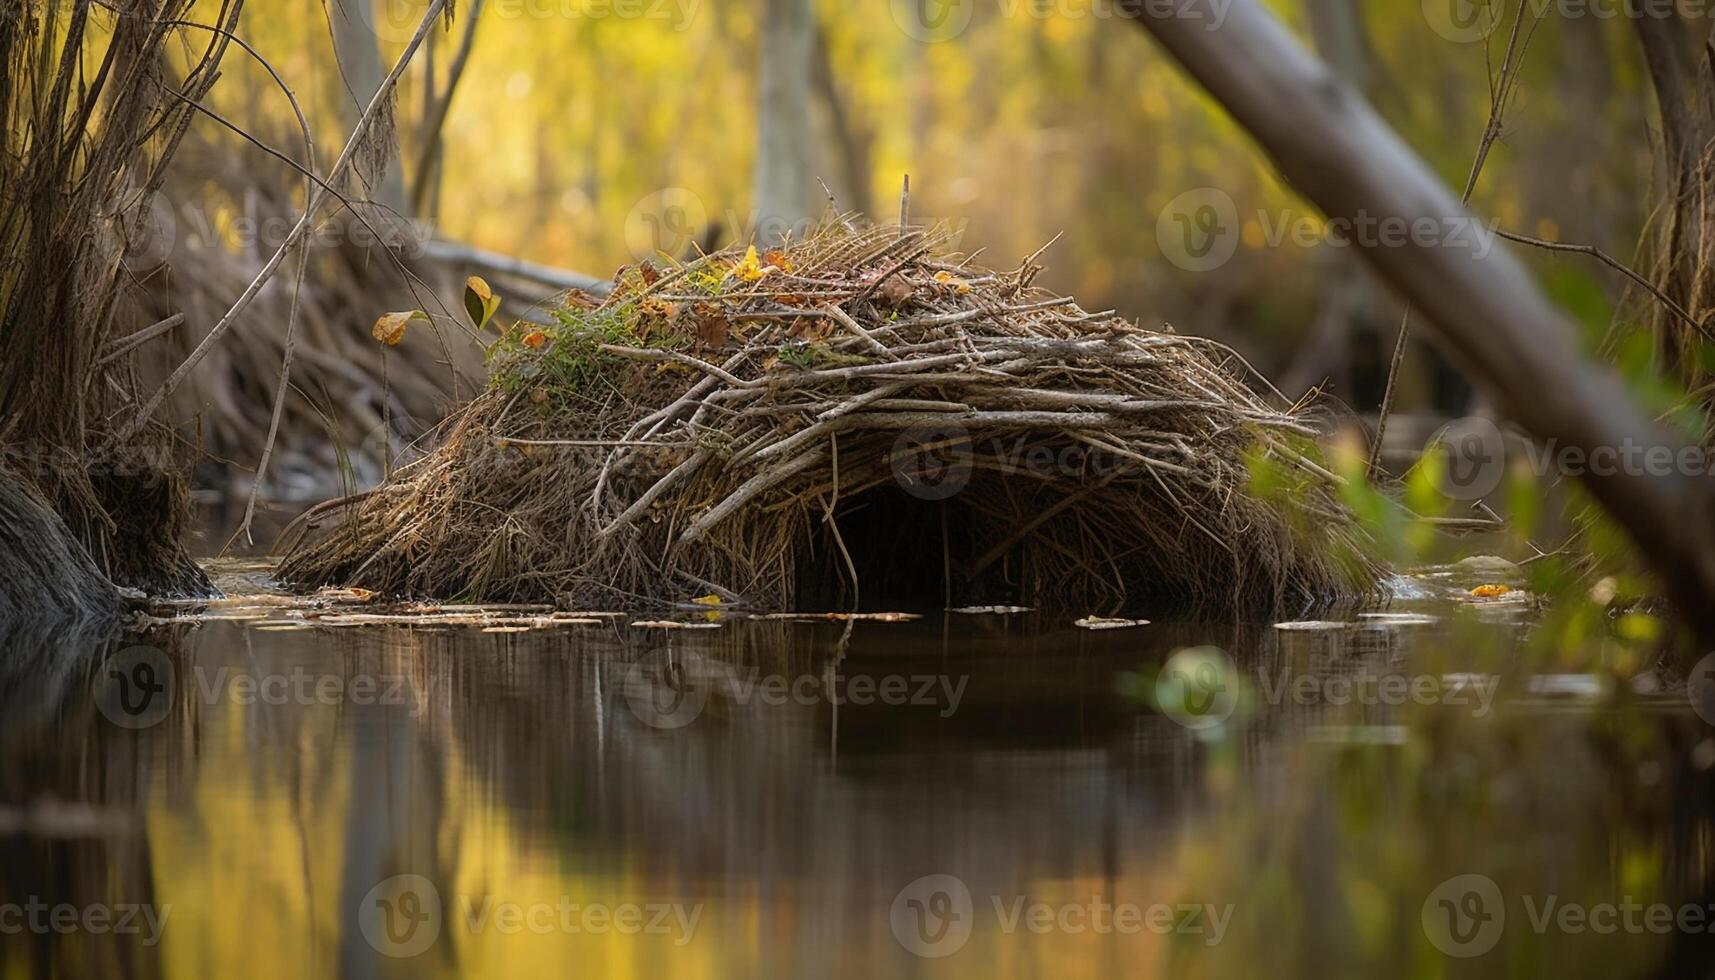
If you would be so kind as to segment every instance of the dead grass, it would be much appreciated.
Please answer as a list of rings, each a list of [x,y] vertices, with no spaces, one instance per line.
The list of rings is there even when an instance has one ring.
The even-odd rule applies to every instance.
[[[443,426],[440,447],[375,490],[316,509],[292,530],[282,576],[299,585],[343,584],[392,594],[490,601],[553,601],[575,606],[681,601],[707,592],[765,607],[914,597],[923,604],[1001,601],[1095,609],[1146,608],[1233,615],[1265,614],[1363,593],[1377,580],[1360,532],[1334,492],[1306,420],[1250,387],[1265,384],[1222,344],[1134,325],[1034,287],[1035,259],[999,273],[943,253],[935,231],[833,226],[777,254],[718,253],[681,268],[630,267],[606,301],[575,293],[494,343],[491,386]],[[1266,497],[1251,492],[1251,465],[1262,458],[1297,475],[1292,494]]]

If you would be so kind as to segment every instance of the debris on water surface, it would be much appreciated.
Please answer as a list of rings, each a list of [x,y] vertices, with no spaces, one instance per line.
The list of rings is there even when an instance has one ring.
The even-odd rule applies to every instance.
[[[1284,631],[1325,632],[1343,630],[1356,625],[1350,622],[1338,621],[1307,620],[1301,621],[1282,622],[1274,624],[1275,629]]]
[[[922,618],[921,614],[898,612],[854,613],[846,612],[810,613],[792,612],[763,614],[752,617],[761,620],[816,621],[846,622],[851,621],[868,621],[894,623],[913,621]]]
[[[1075,625],[1082,628],[1092,630],[1104,630],[1128,628],[1149,625],[1150,621],[1146,619],[1132,619],[1086,616],[1075,621]]]
[[[1032,607],[1008,605],[990,605],[986,606],[971,606],[948,609],[948,613],[966,615],[983,615],[988,614],[1001,615],[1018,614],[1033,611]]]

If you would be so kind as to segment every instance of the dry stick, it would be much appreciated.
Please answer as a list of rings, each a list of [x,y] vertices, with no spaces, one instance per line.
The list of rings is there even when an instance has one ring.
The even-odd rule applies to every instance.
[[[1552,251],[1575,253],[1589,255],[1619,272],[1647,291],[1660,302],[1674,315],[1704,335],[1705,339],[1715,342],[1715,336],[1706,325],[1700,322],[1664,292],[1643,276],[1617,260],[1598,247],[1591,245],[1551,241],[1497,229],[1493,232],[1503,239]]]
[[[824,520],[829,526],[845,563],[847,571],[851,579],[853,592],[851,611],[856,612],[861,602],[859,579],[853,560],[844,542],[835,517],[835,506],[838,500],[839,490],[839,460],[836,436],[829,436],[833,485],[830,497],[824,504],[825,515]]]
[[[754,476],[736,489],[727,497],[696,520],[681,535],[678,542],[682,545],[694,543],[711,527],[727,517],[752,498],[807,468],[821,462],[826,454],[818,447],[793,460],[780,464]]]
[[[180,364],[119,435],[119,442],[131,438],[224,336],[277,271],[287,256],[299,243],[307,232],[325,195],[319,186],[306,205],[305,211],[285,240],[224,316],[210,330],[203,340],[185,361]],[[396,86],[400,77],[445,6],[448,0],[432,0],[415,34],[367,107],[327,178],[329,184],[337,184],[351,164],[370,127]]]
[[[1523,51],[1518,48],[1525,9],[1530,0],[1520,0],[1500,72],[1498,89],[1492,83],[1490,114],[1460,200],[1461,206],[1467,206],[1493,144],[1499,137],[1507,101],[1516,82],[1515,50],[1522,61]],[[1375,435],[1365,472],[1373,482],[1378,471],[1388,417],[1391,411],[1399,372],[1410,336],[1411,304],[1407,302],[1391,359],[1382,402],[1379,408]],[[1539,17],[1523,42],[1526,49],[1539,21]]]
[[[885,345],[878,341],[842,309],[838,305],[829,304],[822,308],[825,313],[859,338],[872,350],[889,360],[898,360],[897,356]]]
[[[309,254],[307,249],[300,252],[286,328],[281,368],[267,437],[247,501],[243,519],[228,544],[242,532],[247,545],[254,545],[251,531],[256,505],[275,446],[285,407],[294,355],[296,329],[299,317],[301,291],[307,269]],[[385,352],[382,361],[385,367]]]
[[[112,349],[95,364],[99,368],[115,361],[151,340],[185,323],[185,315],[181,312],[168,317],[152,325],[118,340],[113,344]]]

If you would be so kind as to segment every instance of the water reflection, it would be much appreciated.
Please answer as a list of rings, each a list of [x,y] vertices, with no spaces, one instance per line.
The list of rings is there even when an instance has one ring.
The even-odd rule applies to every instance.
[[[380,975],[827,976],[1534,975],[1553,970],[1644,975],[1660,967],[1675,938],[1647,928],[1596,931],[1604,903],[1683,906],[1708,885],[1713,732],[1678,701],[1542,688],[1506,656],[1521,625],[1372,620],[1328,632],[1179,624],[1090,633],[1038,615],[958,617],[902,624],[738,622],[710,631],[635,630],[616,624],[513,633],[397,626],[285,630],[230,620],[164,627],[98,644],[67,637],[15,637],[0,677],[0,910],[5,975],[248,976]],[[1219,726],[1191,728],[1160,697],[1175,651],[1199,645],[1227,652],[1231,715]]]

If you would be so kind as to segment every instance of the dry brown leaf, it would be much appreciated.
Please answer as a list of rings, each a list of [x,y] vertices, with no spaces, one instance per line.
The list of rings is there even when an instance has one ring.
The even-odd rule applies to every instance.
[[[409,324],[415,320],[420,319],[427,322],[429,317],[419,310],[386,313],[379,317],[372,328],[372,335],[374,339],[389,346],[396,346],[405,338]]]

